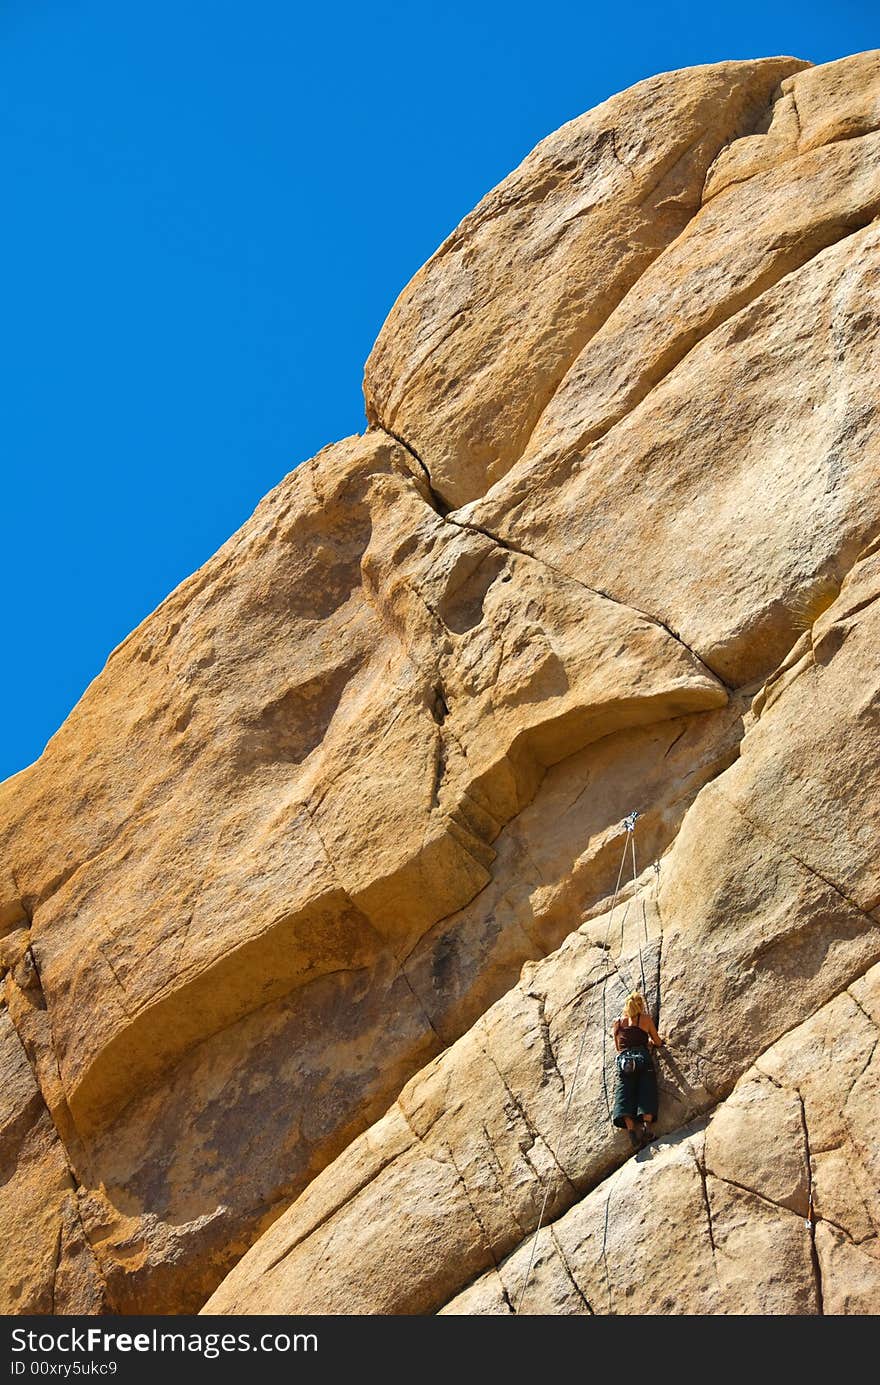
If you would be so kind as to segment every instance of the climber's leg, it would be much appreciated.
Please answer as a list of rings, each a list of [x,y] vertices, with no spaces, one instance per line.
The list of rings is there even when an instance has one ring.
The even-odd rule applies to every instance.
[[[612,1123],[619,1129],[625,1128],[629,1131],[635,1130],[637,1114],[637,1078],[633,1075],[624,1075],[618,1071],[615,1084],[612,1113]]]
[[[658,1098],[656,1073],[650,1056],[646,1055],[646,1059],[637,1079],[638,1083],[636,1113],[640,1121],[644,1123],[646,1133],[653,1134],[651,1127],[656,1119],[658,1107]]]

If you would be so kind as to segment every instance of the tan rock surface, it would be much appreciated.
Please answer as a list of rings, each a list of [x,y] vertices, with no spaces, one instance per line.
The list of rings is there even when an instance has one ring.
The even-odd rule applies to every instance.
[[[803,289],[789,279],[831,245],[869,226],[880,210],[880,130],[861,138],[820,148],[751,177],[701,209],[677,238],[650,266],[570,368],[536,426],[522,460],[568,455],[603,437],[644,399],[704,338],[785,279],[789,300]],[[738,337],[720,336],[712,350],[734,350],[742,338],[742,323]],[[737,229],[748,223],[749,237],[738,240]]]
[[[706,173],[723,147],[761,122],[779,80],[806,65],[796,59],[780,58],[700,67],[654,77],[609,100],[548,137],[456,229],[398,297],[366,366],[365,390],[369,420],[404,438],[427,464],[438,492],[451,504],[460,505],[481,495],[521,454],[542,411],[570,365],[658,254],[681,233],[699,206]]]
[[[800,1015],[825,1007],[796,1039],[785,1038],[760,1061],[770,1081],[745,1083],[721,1108],[706,1138],[714,1168],[726,1182],[749,1188],[792,1214],[806,1215],[807,1177],[792,1147],[801,1125],[800,1102],[771,1088],[774,1080],[809,1098],[808,1080],[821,1084],[812,1125],[818,1150],[834,1146],[841,1131],[834,1094],[857,1077],[877,1038],[867,1008],[828,1000],[880,958],[880,913],[870,905],[878,833],[868,813],[863,832],[840,827],[819,875],[808,859],[760,824],[796,821],[818,734],[831,746],[848,745],[860,764],[856,790],[878,778],[876,708],[880,693],[875,651],[880,641],[880,572],[875,552],[864,557],[812,633],[828,660],[809,662],[769,699],[742,741],[738,760],[699,792],[662,864],[659,891],[648,881],[641,890],[647,942],[638,961],[639,908],[631,909],[630,934],[601,917],[586,923],[483,1016],[472,1030],[405,1087],[396,1104],[413,1129],[409,1150],[380,1159],[383,1171],[351,1200],[335,1203],[334,1190],[357,1144],[322,1174],[228,1277],[207,1306],[211,1312],[425,1312],[441,1308],[450,1264],[463,1264],[462,1287],[473,1272],[473,1220],[484,1230],[483,1265],[498,1264],[535,1225],[545,1189],[551,1218],[604,1178],[629,1153],[625,1138],[609,1132],[606,1096],[612,1081],[609,1048],[601,1036],[643,967],[671,1048],[662,1061],[660,1131],[673,1131],[722,1100],[743,1072]],[[469,1215],[435,1228],[424,1183],[425,1156],[468,1194]],[[731,1294],[745,1293],[748,1259],[755,1251],[740,1236],[744,1208],[724,1192],[723,1233],[742,1245],[743,1271],[731,1269]],[[841,783],[834,771],[810,779],[812,820],[834,826]],[[398,1298],[386,1268],[403,1236],[397,1218],[406,1206],[406,1255],[413,1266]],[[370,1224],[372,1240],[349,1266],[343,1250],[354,1223]],[[796,1293],[793,1300],[764,1298],[762,1312],[814,1312]],[[864,1090],[855,1125],[877,1119],[877,1086]],[[564,1115],[582,1041],[585,1053],[567,1127]],[[825,1044],[824,1065],[813,1051],[832,1020],[841,1034]],[[382,1125],[361,1137],[374,1152],[382,1147]],[[317,1234],[305,1232],[317,1198],[322,1208]],[[749,818],[733,805],[747,800]]]
[[[726,145],[708,172],[704,193],[704,201],[735,182],[741,182],[770,167],[824,145],[860,137],[877,129],[880,124],[880,69],[877,51],[870,51],[804,70],[784,78],[761,124],[767,128]]]
[[[216,1289],[209,1311],[502,1312],[545,1193],[556,1242],[542,1232],[534,1311],[609,1311],[595,1277],[595,1216],[632,1180],[661,1179],[667,1207],[653,1231],[681,1261],[667,1311],[874,1312],[877,1164],[866,1140],[877,1097],[864,1026],[878,1023],[872,966],[880,956],[877,799],[880,254],[876,53],[813,69],[792,58],[721,64],[650,79],[552,134],[466,219],[399,297],[367,366],[368,433],[331,446],[290,475],[208,564],[180,587],[115,652],[37,764],[0,787],[0,1015],[10,1094],[0,1149],[11,1179],[0,1191],[2,1230],[23,1249],[1,1286],[10,1311],[196,1311]],[[606,1021],[641,974],[672,1045],[661,1066],[663,1148],[636,1163],[608,1125]],[[788,1284],[749,1279],[749,1257],[775,1252]],[[641,813],[614,910],[624,815]],[[649,1311],[614,1279],[613,1311]],[[568,1126],[562,1127],[583,1033],[587,1037]],[[810,1191],[817,1216],[815,1243],[801,1233]],[[566,1259],[563,1226],[587,1228]]]
[[[723,686],[658,624],[444,521],[428,504],[423,476],[402,447],[378,433],[329,449],[271,495],[243,531],[121,647],[37,766],[10,782],[6,836],[18,895],[8,897],[9,919],[31,916],[30,951],[50,1024],[32,1045],[47,1075],[44,1090],[89,1195],[84,1211],[114,1302],[126,1308],[197,1306],[251,1237],[375,1114],[440,1041],[400,963],[435,922],[465,906],[490,880],[497,832],[534,796],[547,765],[634,728],[683,717],[728,703]],[[487,984],[497,994],[539,945],[530,939]]]
[[[76,1191],[61,1142],[49,1116],[22,1045],[5,1007],[0,1006],[0,1229],[0,1314],[88,1313],[101,1311],[104,1300],[103,1286],[82,1227]]]
[[[878,1046],[877,1027],[845,991],[767,1050],[707,1118],[661,1139],[625,1164],[534,1237],[523,1238],[510,1256],[496,1253],[497,1263],[439,1310],[445,1313],[754,1314],[876,1313],[880,1302],[880,1217],[874,1196],[872,1220],[866,1218],[859,1190],[873,1182],[876,1144],[869,1131],[878,1114],[876,1071],[858,1085]],[[413,1300],[413,1281],[426,1280],[406,1212],[417,1186],[417,1205],[428,1208],[438,1170],[446,1163],[445,1210],[456,1178],[473,1200],[457,1217],[461,1236],[471,1230],[458,1278],[466,1281],[474,1265],[472,1233],[475,1218],[488,1239],[493,1198],[488,1167],[482,1188],[470,1179],[451,1151],[442,1162],[432,1141],[423,1154],[406,1139],[399,1113],[392,1113],[351,1148],[363,1177],[343,1185],[335,1210],[325,1195],[333,1187],[330,1169],[244,1259],[205,1308],[206,1313],[340,1310],[345,1297],[352,1311],[395,1312]],[[822,1208],[816,1179],[832,1129],[848,1151],[836,1184],[841,1198],[860,1204],[862,1222],[833,1222]],[[352,1259],[362,1271],[384,1253],[392,1263],[376,1278],[384,1301],[368,1308],[344,1252],[332,1252],[357,1226],[369,1228]],[[432,1270],[439,1301],[456,1259],[438,1202],[433,1204],[437,1219],[429,1231],[441,1257]],[[381,1200],[369,1197],[381,1178],[401,1220],[398,1240],[371,1217]],[[880,996],[880,967],[874,966],[858,984]],[[377,1141],[387,1141],[388,1164],[377,1155]],[[512,1168],[502,1156],[495,1168]]]
[[[526,458],[485,497],[456,517],[484,528],[589,586],[656,615],[729,684],[744,685],[765,677],[781,662],[802,629],[827,602],[863,545],[876,533],[880,518],[876,357],[880,335],[880,227],[872,225],[831,246],[709,332],[625,417],[597,441],[555,457]],[[624,333],[617,346],[628,362],[629,342]]]
[[[875,1143],[867,1127],[878,1117],[877,1085],[857,1091],[853,1084],[876,1050],[878,1031],[845,992],[767,1051],[699,1130],[661,1142],[633,1160],[540,1236],[536,1267],[523,1300],[524,1312],[552,1312],[556,1281],[573,1275],[583,1300],[596,1312],[805,1314],[876,1313],[880,1299],[880,1218],[876,1196],[872,1199],[874,1220],[857,1229],[849,1218],[837,1226],[822,1208],[817,1186],[822,1139],[833,1125],[848,1153],[836,1183],[842,1197],[860,1200],[859,1188],[874,1181]],[[447,1306],[445,1312],[469,1312],[468,1298],[487,1304],[495,1298],[494,1312],[510,1311],[496,1296],[500,1281],[509,1301],[519,1301],[530,1244]],[[859,984],[880,996],[880,967],[875,966]],[[631,1277],[627,1269],[633,1248],[645,1258]],[[812,1178],[815,1209],[810,1226],[808,1196]],[[573,1297],[564,1311],[585,1312]]]

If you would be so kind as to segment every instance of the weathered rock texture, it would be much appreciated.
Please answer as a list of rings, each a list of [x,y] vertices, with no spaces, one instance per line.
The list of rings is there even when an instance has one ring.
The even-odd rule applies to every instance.
[[[866,1313],[880,1310],[877,1090],[880,720],[880,57],[867,53],[816,69],[792,58],[718,64],[645,81],[548,137],[461,225],[401,294],[366,366],[368,432],[325,449],[268,495],[248,524],[120,646],[39,761],[0,789],[0,961],[3,975],[0,1223],[10,1250],[0,1278],[2,1311],[292,1312],[522,1312]],[[609,1125],[610,1019],[632,982],[644,984],[670,1045],[661,1060],[661,1140],[637,1159]],[[641,811],[614,912],[625,813]],[[663,1258],[662,1286],[632,1257]]]

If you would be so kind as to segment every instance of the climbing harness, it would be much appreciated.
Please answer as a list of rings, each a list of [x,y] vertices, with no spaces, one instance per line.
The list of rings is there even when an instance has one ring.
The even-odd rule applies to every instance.
[[[628,1076],[637,1074],[641,1069],[643,1065],[642,1057],[639,1051],[635,1050],[625,1050],[617,1054],[616,1061],[617,1070],[621,1075]]]
[[[625,834],[624,846],[617,875],[603,946],[607,969],[601,980],[602,1014],[602,1079],[605,1102],[609,1118],[611,1118],[611,1106],[607,1086],[605,993],[608,981],[614,969],[610,964],[609,938],[627,856],[631,854],[634,886],[637,879],[635,847],[635,824],[640,814],[632,810],[623,820],[622,824]],[[589,1014],[582,1029],[573,1078],[564,1110],[562,1124],[558,1139],[561,1146],[567,1125],[577,1084],[587,1033],[590,1025]],[[533,1268],[539,1234],[542,1227],[550,1191],[549,1180],[544,1192],[537,1225],[534,1233],[529,1261],[517,1303],[516,1312],[520,1312]],[[624,926],[631,899],[627,902],[621,921],[620,954],[623,950]],[[639,963],[644,995],[644,974],[641,939],[639,942]],[[630,985],[619,956],[616,970],[626,984]],[[648,941],[647,920],[642,900],[645,945]],[[659,862],[654,861],[655,877],[659,883]]]

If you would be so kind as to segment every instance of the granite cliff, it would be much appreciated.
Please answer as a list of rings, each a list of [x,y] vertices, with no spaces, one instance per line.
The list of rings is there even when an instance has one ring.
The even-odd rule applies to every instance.
[[[452,233],[397,299],[366,366],[367,431],[330,446],[285,478],[238,533],[117,648],[37,763],[0,787],[0,1312],[877,1313],[880,1309],[880,854],[880,53],[814,67],[793,58],[721,63],[650,78],[549,135]],[[642,982],[662,1028],[660,1139],[637,1156],[608,1123],[609,1020],[632,981]],[[632,842],[621,823],[639,811]]]

